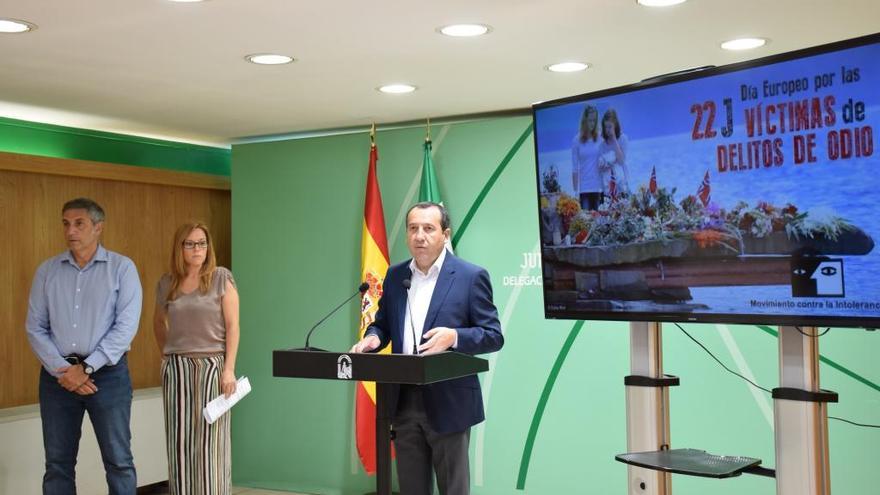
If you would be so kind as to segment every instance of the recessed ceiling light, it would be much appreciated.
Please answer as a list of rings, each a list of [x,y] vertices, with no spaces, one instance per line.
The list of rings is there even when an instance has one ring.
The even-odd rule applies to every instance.
[[[752,49],[760,47],[766,44],[767,40],[763,38],[739,38],[721,43],[721,47],[722,49],[735,51]]]
[[[395,83],[397,84],[392,84],[386,85],[376,88],[378,91],[389,94],[403,94],[412,92],[417,89],[415,86],[407,84]]]
[[[27,32],[36,29],[36,25],[26,21],[7,18],[0,18],[0,33],[5,33],[14,34]]]
[[[687,0],[637,0],[638,4],[648,7],[667,7],[683,3]]]
[[[263,53],[264,54],[254,54],[248,55],[244,58],[251,63],[263,65],[281,65],[290,63],[294,61],[292,57],[284,55]]]
[[[448,25],[437,29],[438,32],[447,36],[456,37],[472,37],[486,34],[492,30],[489,26],[481,24],[454,24],[452,25]]]
[[[575,62],[563,62],[545,66],[546,70],[553,72],[558,72],[562,73],[583,71],[590,67],[589,63]]]

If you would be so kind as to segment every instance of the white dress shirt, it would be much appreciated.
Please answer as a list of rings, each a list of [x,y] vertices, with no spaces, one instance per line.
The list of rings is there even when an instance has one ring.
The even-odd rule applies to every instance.
[[[445,247],[432,266],[424,274],[416,265],[414,258],[409,266],[412,273],[411,284],[408,293],[408,300],[404,322],[403,341],[403,354],[414,354],[414,341],[416,349],[421,342],[421,336],[424,331],[431,330],[424,327],[427,314],[434,290],[447,252]],[[420,353],[416,350],[415,354]]]

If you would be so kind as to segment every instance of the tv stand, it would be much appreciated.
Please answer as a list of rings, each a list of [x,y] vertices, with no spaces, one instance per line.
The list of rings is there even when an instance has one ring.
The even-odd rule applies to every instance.
[[[628,495],[672,495],[671,473],[718,478],[738,476],[744,473],[776,478],[777,495],[830,495],[830,480],[827,420],[827,402],[837,402],[837,393],[819,389],[819,359],[817,329],[813,327],[798,328],[787,326],[779,327],[779,359],[780,387],[773,389],[774,407],[776,470],[760,467],[762,460],[750,457],[713,455],[697,449],[670,449],[669,387],[680,385],[677,377],[663,374],[661,324],[657,322],[630,322],[630,347],[631,375],[626,377],[627,453],[615,456],[616,460],[628,464]]]

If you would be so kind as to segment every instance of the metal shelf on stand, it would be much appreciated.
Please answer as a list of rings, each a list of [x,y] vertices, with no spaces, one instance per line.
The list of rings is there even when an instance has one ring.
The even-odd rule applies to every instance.
[[[621,462],[644,468],[673,473],[712,478],[725,478],[734,477],[746,473],[773,477],[776,473],[772,470],[760,467],[762,461],[756,458],[737,456],[723,456],[710,454],[702,450],[685,448],[647,452],[639,452],[620,454],[614,458]]]

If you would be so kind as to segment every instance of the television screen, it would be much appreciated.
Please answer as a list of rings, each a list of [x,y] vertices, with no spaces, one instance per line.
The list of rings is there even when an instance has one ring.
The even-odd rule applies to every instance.
[[[880,150],[877,143],[880,118],[880,33],[865,37],[728,66],[707,69],[535,105],[533,109],[545,312],[547,318],[602,319],[634,321],[687,321],[880,327],[880,253],[874,246],[880,232]]]

